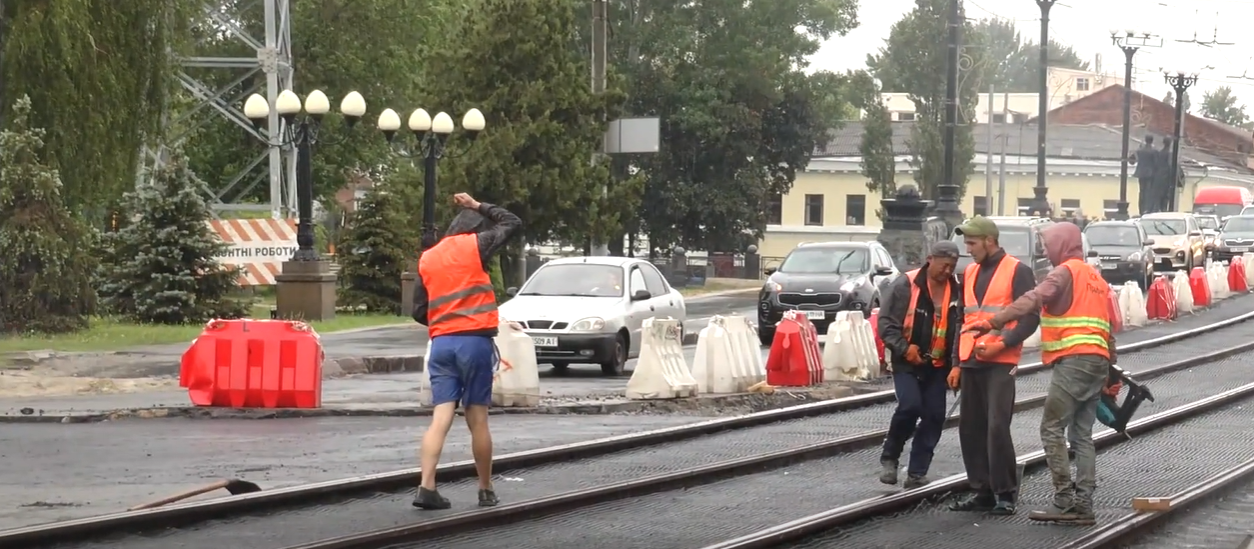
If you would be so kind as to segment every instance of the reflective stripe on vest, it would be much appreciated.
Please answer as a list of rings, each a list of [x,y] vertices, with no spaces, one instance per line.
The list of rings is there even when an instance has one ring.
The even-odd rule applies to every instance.
[[[1015,271],[1020,262],[1010,255],[1004,255],[995,269],[982,301],[977,300],[974,289],[980,266],[974,262],[965,269],[963,282],[964,290],[964,326],[979,320],[990,320],[999,312],[1013,303],[1013,280]],[[1016,326],[1018,322],[1010,322],[1001,328],[977,338],[973,334],[962,332],[959,338],[959,358],[963,361],[969,361],[978,342],[989,342],[999,339],[1002,332]],[[983,361],[1001,364],[1017,365],[1022,355],[1022,345],[1012,347],[1008,347],[1001,352]]]
[[[1044,311],[1041,316],[1042,340],[1042,362],[1050,365],[1063,357],[1078,355],[1097,355],[1109,358],[1109,335],[1111,329],[1109,303],[1109,286],[1092,266],[1079,259],[1072,259],[1063,263],[1072,276],[1072,293],[1071,304],[1066,313],[1056,316]]]
[[[479,253],[477,235],[465,234],[445,238],[422,254],[419,263],[419,272],[428,295],[428,329],[430,337],[451,334],[496,329],[499,322],[494,290],[489,275],[483,268]]]
[[[949,304],[952,298],[950,284],[946,283],[939,318],[934,314],[933,319],[933,331],[929,353],[933,356],[933,365],[937,367],[943,366],[945,362],[943,356],[946,351]],[[915,279],[922,270],[916,269],[905,274],[910,284],[911,291],[910,302],[903,324],[903,332],[908,344],[912,343],[914,320],[921,291]]]

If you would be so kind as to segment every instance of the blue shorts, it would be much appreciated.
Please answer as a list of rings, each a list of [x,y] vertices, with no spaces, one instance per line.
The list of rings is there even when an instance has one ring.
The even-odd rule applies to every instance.
[[[427,367],[430,372],[433,406],[451,402],[459,402],[464,406],[490,406],[493,379],[498,361],[498,355],[493,338],[482,336],[458,335],[444,335],[432,338],[428,353]]]

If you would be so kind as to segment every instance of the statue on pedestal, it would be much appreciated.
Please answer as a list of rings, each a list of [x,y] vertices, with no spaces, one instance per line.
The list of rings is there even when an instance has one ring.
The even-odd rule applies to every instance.
[[[1138,200],[1138,212],[1142,215],[1151,212],[1153,180],[1158,161],[1157,157],[1158,153],[1153,147],[1154,137],[1151,135],[1146,137],[1144,142],[1129,160],[1135,167],[1134,175],[1137,179],[1139,187]]]

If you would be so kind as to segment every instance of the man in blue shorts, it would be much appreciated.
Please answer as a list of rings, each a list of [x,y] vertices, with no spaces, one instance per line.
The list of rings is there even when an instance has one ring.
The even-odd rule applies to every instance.
[[[412,505],[424,509],[449,509],[452,503],[436,490],[435,475],[444,444],[459,404],[465,405],[465,418],[472,438],[472,452],[479,482],[478,499],[480,506],[493,506],[499,503],[491,482],[492,446],[488,417],[494,373],[499,360],[493,337],[497,335],[499,322],[494,291],[489,274],[490,259],[522,228],[520,219],[503,208],[477,201],[464,192],[454,196],[454,202],[464,209],[454,219],[440,241],[422,253],[415,283],[413,318],[428,327],[430,343],[426,365],[430,374],[434,410],[431,424],[423,438],[420,451],[421,483]]]

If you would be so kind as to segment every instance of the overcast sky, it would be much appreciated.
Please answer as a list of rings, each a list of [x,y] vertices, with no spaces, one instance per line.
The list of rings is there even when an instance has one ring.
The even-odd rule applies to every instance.
[[[1134,58],[1134,76],[1138,81],[1137,89],[1160,99],[1170,90],[1162,76],[1162,69],[1199,71],[1199,82],[1191,91],[1194,106],[1199,104],[1202,92],[1228,85],[1243,104],[1254,103],[1254,38],[1250,37],[1248,27],[1254,19],[1254,0],[1060,0],[1050,11],[1050,38],[1073,48],[1092,65],[1100,54],[1103,72],[1123,75],[1124,54],[1110,42],[1110,31],[1116,29],[1153,33],[1163,37],[1163,47],[1142,49]],[[889,33],[891,26],[913,7],[914,0],[859,0],[858,16],[861,25],[844,37],[832,38],[812,59],[812,69],[837,71],[864,68],[866,55],[877,51]],[[1022,36],[1037,41],[1040,30],[1040,12],[1035,0],[965,0],[967,16],[974,19],[993,18],[1013,20]],[[1176,40],[1194,40],[1204,42],[1214,41],[1233,44],[1208,47]],[[1247,111],[1254,115],[1254,105],[1248,105]]]

